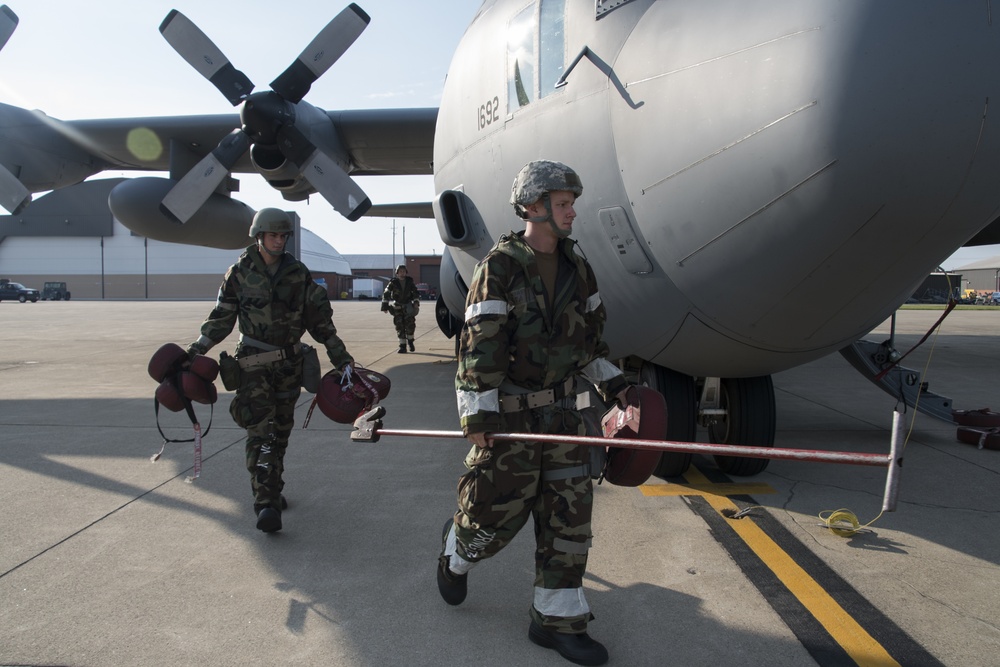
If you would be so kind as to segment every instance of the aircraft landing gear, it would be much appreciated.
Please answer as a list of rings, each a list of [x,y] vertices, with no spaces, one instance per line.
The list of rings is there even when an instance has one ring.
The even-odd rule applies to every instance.
[[[732,444],[768,447],[773,446],[776,427],[776,414],[773,384],[770,376],[745,378],[723,378],[717,387],[713,387],[709,379],[706,383],[706,389],[718,388],[717,400],[721,415],[717,418],[709,417],[706,424],[711,442],[718,444]],[[762,472],[768,465],[770,459],[715,455],[715,460],[722,471],[735,476],[750,476]],[[703,392],[702,407],[703,414],[708,402]]]

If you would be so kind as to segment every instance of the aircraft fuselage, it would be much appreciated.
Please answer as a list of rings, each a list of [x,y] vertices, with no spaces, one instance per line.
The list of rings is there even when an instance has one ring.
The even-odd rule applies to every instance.
[[[509,204],[509,184],[522,165],[538,157],[563,161],[579,171],[584,184],[574,235],[595,269],[609,315],[606,336],[615,356],[633,355],[693,376],[742,377],[765,375],[822,357],[862,337],[901,304],[928,272],[997,216],[1000,205],[1000,139],[994,106],[1000,98],[1000,29],[982,2],[839,1],[633,0],[596,18],[595,4],[542,0],[541,8],[512,0],[486,1],[458,48],[444,90],[435,139],[435,190],[459,190],[468,197],[483,225],[480,244],[449,250],[460,273],[468,281],[475,263],[501,234],[521,227]],[[558,89],[554,84],[586,46],[586,51]]]

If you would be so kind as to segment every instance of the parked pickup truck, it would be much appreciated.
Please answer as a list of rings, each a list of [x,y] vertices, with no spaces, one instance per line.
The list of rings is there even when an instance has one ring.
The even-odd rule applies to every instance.
[[[27,288],[24,285],[4,279],[0,279],[0,301],[5,300],[17,300],[23,303],[27,301],[36,302],[40,299],[39,290]]]

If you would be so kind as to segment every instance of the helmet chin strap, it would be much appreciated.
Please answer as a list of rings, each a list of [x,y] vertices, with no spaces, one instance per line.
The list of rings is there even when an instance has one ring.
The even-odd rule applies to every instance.
[[[571,236],[572,230],[566,230],[559,228],[552,217],[549,194],[547,191],[541,198],[542,204],[546,212],[545,216],[529,217],[526,219],[535,223],[548,222],[550,227],[557,237],[561,239]]]

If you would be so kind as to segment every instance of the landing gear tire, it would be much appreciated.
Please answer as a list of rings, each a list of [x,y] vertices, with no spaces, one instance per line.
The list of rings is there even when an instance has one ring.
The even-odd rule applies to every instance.
[[[639,383],[654,389],[662,394],[666,402],[667,414],[667,424],[666,439],[672,441],[694,442],[696,436],[697,422],[697,397],[694,377],[651,363],[643,363],[639,371]],[[656,476],[663,478],[681,476],[689,467],[692,460],[692,454],[679,452],[663,452],[660,462],[654,472]]]
[[[723,378],[721,385],[721,407],[727,411],[727,418],[709,427],[709,435],[711,443],[769,447],[773,446],[776,427],[776,414],[773,384],[770,376],[746,378]],[[715,459],[722,472],[737,476],[752,476],[761,472],[769,465],[770,459],[716,455]]]

